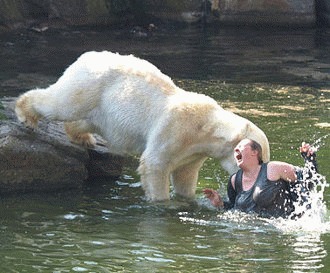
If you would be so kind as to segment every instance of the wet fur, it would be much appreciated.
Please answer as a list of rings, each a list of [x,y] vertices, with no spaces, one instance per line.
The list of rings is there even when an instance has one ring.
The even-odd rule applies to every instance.
[[[154,66],[148,62],[130,55],[126,56],[105,52],[88,52],[79,57],[64,73],[56,83],[44,89],[37,89],[26,92],[18,98],[15,111],[19,120],[32,127],[37,127],[38,120],[43,117],[48,119],[65,121],[66,132],[71,141],[90,147],[96,143],[92,133],[100,134],[107,142],[110,152],[117,154],[141,154],[138,170],[147,198],[153,201],[169,199],[169,188],[171,180],[176,194],[186,197],[193,197],[196,189],[199,169],[208,157],[218,158],[223,166],[230,174],[237,170],[232,151],[235,145],[243,138],[253,138],[263,146],[263,161],[269,161],[269,145],[265,134],[253,123],[220,107],[213,99],[205,95],[187,92],[177,87],[169,77],[163,74]]]

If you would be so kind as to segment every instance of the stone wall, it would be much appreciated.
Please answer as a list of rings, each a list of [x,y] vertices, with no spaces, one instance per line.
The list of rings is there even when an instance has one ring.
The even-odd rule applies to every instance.
[[[111,15],[107,3],[110,1],[104,0],[69,0],[71,1],[63,0],[0,0],[0,25],[2,29],[10,29],[20,27],[29,27],[33,25],[44,23],[50,24],[55,26],[68,25],[109,25],[115,20]]]
[[[110,26],[116,24],[123,26],[148,24],[155,20],[193,23],[194,22],[213,22],[226,24],[281,25],[295,25],[310,26],[315,24],[317,11],[321,9],[323,17],[327,18],[323,9],[317,7],[328,7],[329,0],[179,0],[75,0],[0,0],[0,27],[2,30],[23,27],[27,28],[35,25],[46,24],[52,26],[58,26],[77,25],[81,26],[92,25],[101,25]]]
[[[219,0],[219,20],[226,23],[237,24],[274,25],[301,25],[303,26],[316,24],[315,2],[310,0],[232,0]]]

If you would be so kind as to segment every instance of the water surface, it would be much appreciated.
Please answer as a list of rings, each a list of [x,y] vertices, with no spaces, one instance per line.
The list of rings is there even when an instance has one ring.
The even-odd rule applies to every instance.
[[[0,196],[0,272],[278,272],[325,272],[329,268],[330,234],[328,206],[330,199],[328,187],[319,197],[323,199],[314,215],[296,221],[263,219],[245,214],[215,211],[209,207],[201,192],[204,187],[218,188],[224,196],[228,175],[220,169],[217,161],[210,159],[205,164],[200,174],[196,200],[192,202],[175,198],[170,202],[162,204],[151,204],[145,201],[138,176],[133,168],[126,167],[123,174],[117,181],[101,181],[87,185],[81,190],[43,194],[34,193],[21,195]],[[171,29],[160,27],[154,35],[147,37],[134,37],[127,31],[116,31],[91,29],[77,30],[50,30],[41,34],[25,31],[0,35],[0,96],[14,96],[36,86],[43,87],[56,81],[63,71],[82,53],[89,50],[108,50],[125,54],[133,54],[151,61],[172,78],[183,89],[207,94],[216,99],[222,106],[250,119],[265,131],[270,141],[273,159],[284,160],[297,165],[303,164],[297,149],[302,141],[316,142],[319,147],[318,157],[321,174],[330,177],[329,162],[330,153],[329,134],[329,104],[330,34],[328,29],[306,29],[298,30],[278,29],[262,30],[227,28],[218,30],[197,28]]]

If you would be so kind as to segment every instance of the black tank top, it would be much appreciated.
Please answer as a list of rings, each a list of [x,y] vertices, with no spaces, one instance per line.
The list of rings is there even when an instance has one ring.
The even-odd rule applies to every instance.
[[[263,163],[257,178],[251,189],[244,191],[242,187],[242,177],[243,173],[241,169],[236,173],[235,184],[235,189],[233,189],[230,178],[228,186],[228,195],[233,208],[248,213],[254,212],[264,217],[284,217],[290,215],[294,208],[290,194],[289,183],[283,180],[271,181],[267,178],[267,163]]]

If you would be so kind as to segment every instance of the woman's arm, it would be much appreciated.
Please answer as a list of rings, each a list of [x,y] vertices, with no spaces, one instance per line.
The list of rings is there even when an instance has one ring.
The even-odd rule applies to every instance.
[[[268,179],[272,181],[276,181],[280,179],[282,179],[288,182],[296,182],[297,180],[297,168],[290,164],[285,162],[275,161],[273,161],[268,164],[267,175]],[[308,168],[317,172],[317,170],[316,155],[314,150],[310,145],[310,144],[303,142],[299,150],[300,150],[301,154],[305,161],[305,168],[307,163],[308,167]]]
[[[297,180],[296,171],[295,167],[291,164],[284,162],[276,161],[272,161],[268,163],[267,174],[267,178],[271,181],[276,181],[281,179],[288,182],[294,182]]]

